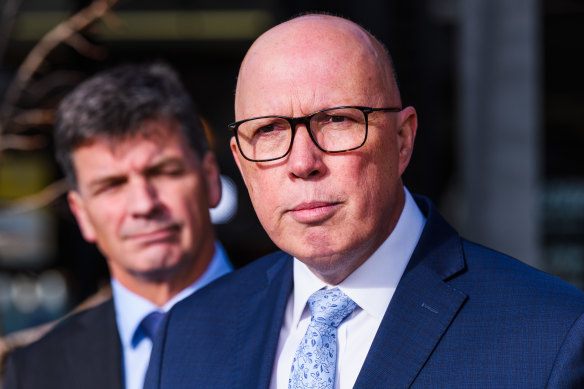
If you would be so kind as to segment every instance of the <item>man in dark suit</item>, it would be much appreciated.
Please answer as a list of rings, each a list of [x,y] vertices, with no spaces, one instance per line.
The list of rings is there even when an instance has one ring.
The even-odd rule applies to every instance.
[[[169,314],[156,341],[145,385],[146,389],[163,388],[503,388],[584,387],[584,295],[577,289],[504,255],[464,240],[448,225],[426,198],[411,196],[400,180],[412,153],[418,120],[413,107],[403,107],[388,52],[375,38],[359,26],[344,19],[322,15],[304,15],[275,27],[257,39],[245,56],[238,77],[231,148],[262,226],[283,251],[269,255],[230,275],[177,305]]]
[[[217,205],[221,196],[219,169],[207,142],[203,126],[187,93],[173,70],[165,64],[122,66],[100,73],[80,85],[62,101],[58,111],[55,136],[57,157],[71,185],[68,200],[85,240],[96,243],[106,259],[111,275],[113,298],[98,306],[67,318],[41,340],[15,352],[9,358],[5,373],[5,389],[28,388],[112,388],[141,389],[152,346],[152,339],[161,318],[174,304],[213,280],[230,271],[231,267],[221,246],[214,238],[209,209]]]

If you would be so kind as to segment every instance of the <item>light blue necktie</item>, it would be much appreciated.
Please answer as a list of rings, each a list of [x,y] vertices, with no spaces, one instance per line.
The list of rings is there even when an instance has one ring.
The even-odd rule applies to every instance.
[[[337,288],[327,290],[322,289],[311,295],[308,301],[312,316],[311,321],[294,357],[289,380],[289,389],[300,389],[309,388],[330,389],[334,387],[335,380],[337,353],[337,328],[340,324],[355,308],[357,304]]]

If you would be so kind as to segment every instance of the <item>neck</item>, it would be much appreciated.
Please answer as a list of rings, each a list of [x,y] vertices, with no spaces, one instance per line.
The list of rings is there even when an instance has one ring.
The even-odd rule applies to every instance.
[[[151,282],[145,283],[129,283],[118,279],[119,282],[125,287],[132,292],[148,300],[159,307],[163,306],[190,284],[188,284],[179,286],[164,282],[156,283]]]

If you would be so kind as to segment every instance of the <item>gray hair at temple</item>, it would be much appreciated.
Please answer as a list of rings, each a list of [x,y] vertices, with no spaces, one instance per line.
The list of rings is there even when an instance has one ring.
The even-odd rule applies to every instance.
[[[177,122],[179,129],[188,141],[190,146],[200,158],[210,149],[204,128],[193,103],[175,71],[165,63],[153,63],[155,64],[123,65],[99,73],[80,84],[62,100],[57,111],[54,137],[56,157],[72,189],[77,189],[77,179],[72,157],[73,152],[80,147],[91,143],[97,139],[105,139],[115,143],[140,135],[140,128],[145,121],[165,117],[173,119]]]

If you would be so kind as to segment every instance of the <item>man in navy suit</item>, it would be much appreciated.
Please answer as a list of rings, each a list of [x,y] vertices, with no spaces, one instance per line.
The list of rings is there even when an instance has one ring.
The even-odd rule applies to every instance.
[[[262,226],[283,252],[273,253],[205,288],[200,293],[180,303],[170,312],[156,341],[145,385],[146,389],[209,388],[533,388],[584,387],[584,294],[575,288],[504,255],[464,240],[448,225],[426,198],[411,196],[400,180],[412,154],[417,125],[416,110],[402,105],[390,57],[383,45],[361,27],[342,18],[322,15],[305,15],[274,27],[255,41],[243,60],[237,84],[231,148]]]
[[[178,301],[232,269],[219,242],[215,241],[208,208],[218,205],[221,195],[219,168],[207,142],[203,126],[185,89],[174,71],[165,64],[122,65],[98,74],[80,85],[64,99],[59,108],[55,136],[57,155],[71,185],[68,200],[85,240],[95,243],[104,255],[111,275],[113,298],[98,306],[66,318],[41,340],[13,353],[8,361],[4,389],[52,389],[75,388],[141,389],[150,356],[156,321]]]

